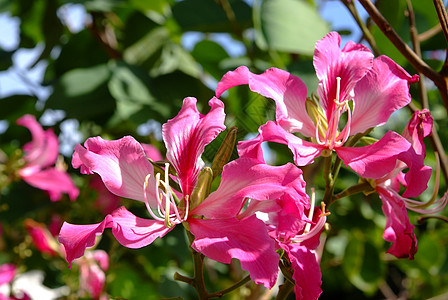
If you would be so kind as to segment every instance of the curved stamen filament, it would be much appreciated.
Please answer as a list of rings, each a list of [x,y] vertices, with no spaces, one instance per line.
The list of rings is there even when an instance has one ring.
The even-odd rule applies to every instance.
[[[310,210],[309,214],[308,219],[312,222],[314,212],[315,200],[315,192],[314,188],[311,188]],[[307,223],[305,227],[304,232],[305,234],[309,232],[311,227],[311,223]]]
[[[147,190],[149,179],[151,175],[152,174],[148,174],[145,178],[144,187],[144,200],[147,209],[151,216],[156,220],[163,221],[164,219],[157,216],[156,216],[152,210],[152,209],[149,204],[149,201],[147,197]],[[161,215],[163,215],[159,213],[161,212],[158,213]]]

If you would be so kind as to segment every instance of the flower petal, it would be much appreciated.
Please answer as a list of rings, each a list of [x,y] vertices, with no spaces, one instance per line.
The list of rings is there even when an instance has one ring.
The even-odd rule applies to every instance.
[[[209,102],[211,109],[205,116],[199,113],[196,107],[196,98],[189,97],[184,99],[183,106],[177,116],[163,125],[162,130],[167,152],[166,157],[174,166],[177,172],[183,192],[186,196],[190,194],[196,182],[200,169],[204,166],[200,157],[206,145],[210,143],[220,132],[225,129],[224,120],[225,116],[224,111],[224,105],[218,98],[212,98]]]
[[[223,171],[220,185],[216,191],[211,194],[199,205],[191,211],[191,214],[202,215],[208,218],[227,218],[236,216],[243,206],[245,200],[248,198],[256,200],[274,200],[286,194],[299,201],[301,198],[308,199],[305,190],[305,183],[302,177],[302,171],[292,164],[287,164],[283,166],[271,166],[261,163],[255,159],[245,158],[240,158],[225,165]]]
[[[259,134],[256,138],[246,141],[239,142],[238,147],[238,152],[241,157],[249,157],[257,159],[262,162],[264,162],[263,156],[262,143],[267,141],[279,143],[287,145],[292,152],[294,157],[294,162],[299,166],[304,166],[313,162],[315,158],[319,156],[324,147],[316,144],[305,141],[294,135],[286,131],[276,123],[271,121],[259,127]]]
[[[409,258],[410,260],[414,259],[414,255],[417,251],[417,240],[413,231],[414,226],[410,224],[406,208],[405,203],[399,194],[392,190],[381,187],[377,187],[378,194],[383,203],[382,208],[383,212],[386,217],[386,226],[383,237],[386,241],[392,242],[392,245],[387,252],[399,258]]]
[[[352,92],[356,84],[366,73],[372,67],[373,56],[372,52],[366,47],[360,44],[352,43],[348,43],[341,51],[340,47],[341,39],[338,33],[331,32],[322,39],[316,43],[313,61],[319,82],[317,93],[320,99],[321,104],[326,112],[327,120],[330,120],[336,105],[334,100],[338,98],[340,103],[346,100],[350,100]],[[337,77],[341,77],[340,84],[340,92],[337,96]]]
[[[294,272],[293,274],[293,278],[295,282],[294,291],[296,295],[296,299],[313,300],[318,299],[322,292],[321,285],[322,284],[320,267],[315,253],[306,247],[299,244],[299,243],[282,245],[282,247],[288,254]]]
[[[425,145],[423,139],[432,133],[433,119],[428,109],[424,109],[421,111],[416,111],[411,118],[403,132],[402,135],[405,138],[411,143],[413,148],[418,155],[425,157],[426,155],[426,150]]]
[[[50,197],[50,201],[59,201],[61,198],[63,193],[67,193],[72,201],[78,197],[79,193],[79,189],[75,185],[68,173],[59,170],[55,168],[50,168],[35,173],[27,174],[21,170],[20,171],[21,176],[23,180],[32,186],[48,192]]]
[[[227,72],[220,81],[217,86],[216,93],[218,97],[226,90],[234,86],[248,84],[251,91],[255,92],[265,97],[272,99],[276,102],[276,121],[286,130],[290,132],[299,132],[307,136],[314,136],[315,126],[311,119],[307,113],[305,104],[307,93],[307,88],[301,79],[285,71],[276,68],[272,68],[259,75],[251,73],[246,66],[242,66],[233,71]]]
[[[82,174],[89,174],[96,173],[100,175],[105,185],[109,191],[119,196],[141,201],[145,201],[144,189],[144,185],[147,175],[151,175],[148,181],[148,200],[152,206],[157,207],[156,198],[155,194],[156,190],[153,168],[146,155],[142,146],[133,137],[127,136],[118,140],[110,141],[105,140],[100,137],[89,138],[85,143],[85,148],[79,144],[75,146],[75,151],[73,155],[72,164],[74,168],[80,168]]]
[[[270,288],[275,284],[278,272],[279,255],[275,251],[273,240],[268,235],[264,223],[254,216],[241,220],[235,218],[215,220],[211,220],[190,218],[189,222],[192,234],[196,237],[191,246],[197,251],[212,259],[222,263],[230,263],[232,258],[240,260],[242,269],[248,271],[252,280],[258,284],[264,284],[265,287]]]
[[[88,225],[75,225],[64,222],[59,235],[59,242],[64,245],[66,253],[66,259],[70,264],[75,259],[81,257],[84,253],[85,249],[94,246],[96,240],[96,236],[102,234],[105,228],[112,228],[112,232],[118,242],[124,246],[130,248],[141,248],[153,242],[158,237],[162,237],[172,229],[165,227],[164,222],[153,220],[144,219],[137,217],[128,211],[124,207],[120,207],[111,214],[106,216],[104,220],[100,223]]]
[[[409,84],[415,82],[417,77],[412,77],[403,69],[392,60],[385,56],[380,56],[374,60],[372,69],[357,83],[354,91],[355,95],[353,112],[351,124],[351,134],[361,133],[370,128],[379,126],[385,124],[393,112],[407,105],[411,101],[411,97],[409,93]]]
[[[16,273],[16,269],[15,265],[8,263],[0,265],[0,285],[11,282],[14,278]]]
[[[35,116],[27,114],[23,116],[16,121],[17,124],[26,127],[31,133],[32,137],[32,141],[28,143],[24,146],[25,155],[25,159],[27,162],[27,167],[35,166],[33,167],[43,168],[47,167],[55,163],[59,154],[59,145],[58,138],[51,129],[44,131],[41,125],[36,120]]]
[[[411,146],[409,142],[400,135],[392,131],[388,131],[380,140],[373,144],[362,147],[339,147],[334,149],[338,155],[344,162],[348,166],[353,169],[356,173],[365,178],[369,178],[378,179],[391,172],[395,168],[397,159],[400,154],[409,150]]]

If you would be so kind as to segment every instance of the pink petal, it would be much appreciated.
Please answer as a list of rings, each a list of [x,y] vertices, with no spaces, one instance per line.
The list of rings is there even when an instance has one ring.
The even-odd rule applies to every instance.
[[[59,154],[59,145],[58,138],[51,129],[44,131],[41,125],[37,121],[34,116],[29,114],[23,116],[16,121],[17,124],[25,127],[30,130],[32,137],[32,141],[28,143],[24,146],[25,155],[25,159],[27,162],[27,167],[33,166],[37,166],[40,168],[45,168],[55,163]]]
[[[392,131],[388,131],[377,143],[362,147],[339,147],[335,149],[338,155],[344,162],[348,166],[353,169],[356,173],[365,178],[370,178],[377,179],[382,177],[391,172],[395,168],[398,157],[401,153],[406,152],[411,148],[409,142],[400,135]]]
[[[424,109],[421,111],[416,111],[411,118],[402,134],[402,136],[408,140],[412,145],[413,149],[415,150],[416,154],[426,157],[426,149],[424,144],[423,139],[432,133],[433,119],[428,109]]]
[[[16,273],[16,267],[12,264],[7,263],[5,264],[0,265],[0,285],[11,282],[14,278]]]
[[[335,108],[335,104],[334,100],[337,99],[336,90],[337,92],[337,77],[341,77],[340,86],[339,102],[352,99],[351,94],[356,84],[366,73],[372,67],[373,55],[368,48],[360,44],[348,43],[344,49],[340,50],[341,39],[338,33],[334,32],[329,32],[324,38],[317,42],[314,54],[314,66],[319,80],[319,84],[317,92],[321,103],[326,112],[327,120],[330,120],[332,114]]]
[[[143,143],[141,144],[144,150],[147,157],[154,161],[159,161],[163,160],[163,157],[161,153],[158,149],[158,148],[150,144],[147,144]]]
[[[254,216],[241,220],[233,218],[228,219],[212,220],[190,218],[189,222],[192,233],[195,237],[192,247],[197,251],[212,259],[222,263],[230,264],[232,257],[240,260],[242,269],[248,271],[252,280],[258,284],[264,284],[265,287],[270,288],[275,284],[278,272],[279,255],[275,251],[273,240],[267,235],[265,224]]]
[[[231,162],[224,166],[220,185],[216,191],[209,195],[201,204],[191,211],[191,214],[202,215],[208,218],[227,218],[236,216],[247,198],[261,201],[266,200],[274,200],[286,194],[295,199],[307,198],[305,191],[305,183],[302,177],[302,171],[291,163],[283,166],[271,166],[257,162],[257,160],[248,158],[240,158]]]
[[[86,174],[96,173],[100,175],[105,185],[109,191],[119,196],[141,201],[145,201],[144,192],[144,185],[147,175],[150,174],[147,192],[147,198],[152,206],[157,207],[156,198],[156,188],[153,167],[148,160],[143,148],[133,137],[127,136],[117,140],[109,141],[105,140],[100,137],[89,138],[85,143],[85,148],[78,144],[73,155],[72,164],[74,168],[81,168],[81,173]]]
[[[99,176],[95,174],[90,179],[89,183],[89,187],[97,192],[96,201],[95,199],[94,207],[99,211],[104,214],[109,214],[120,206],[121,198],[118,196],[112,193],[107,189]]]
[[[72,201],[78,197],[79,193],[79,189],[75,185],[68,173],[59,170],[55,168],[49,168],[29,175],[24,174],[21,169],[20,173],[23,180],[32,186],[48,192],[50,197],[50,201],[59,201],[61,198],[63,193],[67,193]]]
[[[432,168],[423,164],[424,157],[415,153],[414,149],[410,147],[409,151],[399,154],[398,158],[406,164],[409,169],[404,176],[405,185],[407,188],[403,194],[404,197],[417,197],[423,192],[427,189],[428,185],[427,185],[432,173]]]
[[[403,69],[392,60],[385,56],[380,56],[374,60],[372,69],[358,82],[354,90],[355,94],[353,113],[351,125],[351,134],[361,133],[370,128],[379,126],[385,124],[393,112],[407,105],[411,101],[411,97],[409,93],[409,87],[410,83],[415,82],[415,77],[412,77]]]
[[[32,239],[35,245],[38,250],[51,256],[56,256],[57,253],[52,245],[57,245],[55,238],[51,234],[44,224],[36,222],[30,219],[26,219],[24,223],[25,227]]]
[[[210,143],[221,131],[225,129],[224,120],[225,116],[224,111],[224,105],[218,98],[212,98],[209,102],[211,109],[205,116],[199,113],[196,107],[196,98],[189,97],[184,99],[183,106],[177,116],[166,123],[162,126],[163,135],[167,151],[166,157],[173,165],[177,172],[183,192],[186,196],[190,194],[196,182],[200,169],[204,166],[200,157],[206,145]]]
[[[238,142],[238,152],[241,157],[250,157],[255,158],[264,163],[262,143],[267,141],[279,143],[287,145],[292,152],[294,157],[294,162],[299,166],[304,166],[313,162],[314,158],[318,157],[324,148],[323,146],[305,141],[294,135],[286,131],[276,123],[269,120],[265,125],[260,126],[259,131],[259,135],[255,138],[251,140]]]
[[[322,282],[321,277],[321,271],[316,254],[306,247],[299,244],[299,243],[283,245],[281,246],[288,254],[294,272],[293,274],[293,278],[295,282],[294,291],[296,295],[296,299],[313,300],[318,299],[322,292],[321,286]]]
[[[70,263],[75,259],[81,257],[84,253],[85,249],[94,246],[96,240],[96,236],[102,234],[105,228],[112,228],[112,232],[118,242],[124,246],[130,248],[140,248],[149,245],[158,237],[162,237],[173,229],[165,227],[164,222],[153,220],[144,219],[137,217],[128,211],[123,207],[121,207],[108,216],[100,223],[89,225],[75,225],[64,222],[59,235],[59,242],[64,245],[66,253],[66,260]]]
[[[408,257],[410,260],[414,259],[414,255],[417,251],[417,240],[413,231],[414,226],[410,224],[405,204],[402,198],[393,190],[377,187],[377,191],[383,203],[382,208],[383,212],[386,217],[386,226],[383,237],[386,241],[392,242],[392,245],[387,252],[388,253],[392,254],[398,258],[404,258]]]
[[[93,258],[99,265],[104,271],[107,271],[109,266],[109,255],[103,250],[95,250],[90,252],[91,253]]]
[[[92,299],[98,299],[102,292],[106,281],[106,276],[103,270],[96,264],[92,262],[86,261],[88,262],[80,262],[80,280],[79,287],[80,291],[87,292]]]
[[[305,104],[307,93],[307,89],[304,83],[297,77],[285,71],[276,68],[272,68],[259,75],[251,73],[246,66],[242,66],[233,71],[227,72],[218,84],[215,94],[219,97],[225,90],[238,85],[248,84],[251,91],[258,93],[263,96],[272,99],[276,102],[276,121],[286,130],[290,132],[300,132],[307,136],[314,136],[315,126],[307,113]]]

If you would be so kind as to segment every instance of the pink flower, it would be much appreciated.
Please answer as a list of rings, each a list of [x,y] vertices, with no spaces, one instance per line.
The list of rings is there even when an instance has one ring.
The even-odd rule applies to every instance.
[[[26,219],[24,224],[26,229],[30,235],[36,247],[40,252],[45,253],[51,256],[56,256],[61,253],[60,247],[57,243],[55,239],[44,224],[36,222],[31,219]]]
[[[429,111],[425,110],[415,112],[404,131],[403,135],[412,145],[412,149],[407,154],[400,157],[401,161],[398,161],[395,169],[384,177],[376,180],[373,184],[379,196],[383,203],[382,209],[386,217],[386,228],[383,235],[384,239],[393,243],[387,252],[399,258],[406,258],[413,259],[417,249],[417,240],[413,231],[414,226],[410,223],[407,212],[407,208],[419,213],[435,213],[441,211],[447,203],[448,195],[446,194],[436,202],[435,197],[426,203],[410,199],[403,197],[418,197],[427,187],[427,183],[431,175],[431,168],[423,165],[423,161],[426,154],[423,138],[432,133],[432,118]],[[413,176],[414,172],[408,172],[404,175],[401,171],[409,166],[410,169],[415,168],[420,169],[419,176]],[[401,184],[408,188],[401,197],[399,193]]]
[[[25,127],[30,130],[32,137],[32,141],[26,144],[23,148],[25,153],[24,158],[26,162],[25,166],[19,170],[20,177],[29,184],[37,188],[47,191],[51,201],[57,201],[61,199],[63,193],[67,193],[71,200],[75,200],[79,194],[79,190],[74,184],[69,175],[64,171],[54,167],[59,153],[58,149],[59,145],[57,137],[51,129],[44,131],[33,115],[25,115],[17,120],[17,124]]]
[[[334,150],[343,161],[361,176],[380,178],[393,169],[398,155],[409,150],[410,144],[396,133],[388,133],[377,143],[370,147],[367,154],[364,147],[348,148],[343,146],[349,137],[385,123],[394,111],[410,103],[409,84],[418,80],[417,76],[411,76],[388,57],[382,56],[374,59],[370,50],[363,45],[350,42],[340,49],[340,37],[336,32],[332,32],[316,43],[314,58],[314,65],[319,82],[317,93],[320,102],[307,98],[307,88],[299,78],[283,70],[272,68],[260,75],[253,74],[244,66],[225,74],[217,86],[216,93],[218,97],[226,90],[237,85],[247,84],[251,90],[274,100],[276,104],[276,123],[269,122],[259,128],[260,135],[256,139],[240,143],[243,151],[251,152],[253,156],[260,156],[262,141],[272,141],[285,144],[292,150],[296,164],[300,166],[307,165],[320,155],[327,156]],[[310,138],[312,142],[305,141],[292,134],[296,132]],[[341,128],[341,118],[346,113],[347,123]],[[374,164],[376,168],[376,172],[366,173],[367,169],[371,170]]]
[[[86,252],[85,256],[74,261],[79,265],[80,269],[80,292],[81,296],[84,296],[84,293],[88,293],[92,299],[99,299],[102,295],[106,280],[105,270],[107,271],[109,263],[109,256],[105,251],[101,250],[95,250]]]
[[[117,195],[142,202],[153,219],[138,218],[122,207],[107,215],[101,223],[89,225],[73,225],[65,222],[60,232],[59,241],[65,246],[68,262],[83,255],[85,249],[95,244],[96,236],[102,234],[105,228],[111,228],[116,239],[123,245],[130,248],[139,248],[150,244],[158,237],[164,237],[175,225],[186,222],[195,238],[192,247],[210,258],[223,263],[229,263],[232,258],[239,259],[243,269],[248,271],[255,282],[270,287],[274,285],[278,270],[279,257],[262,221],[258,220],[255,215],[241,214],[241,209],[248,198],[261,201],[271,200],[287,195],[292,200],[299,199],[304,185],[300,179],[301,171],[292,164],[278,167],[268,166],[253,158],[241,158],[233,161],[224,166],[218,189],[206,197],[207,192],[203,192],[211,182],[210,168],[205,168],[201,156],[205,146],[209,143],[224,129],[224,105],[217,97],[210,100],[211,110],[205,115],[200,114],[196,107],[196,98],[186,98],[178,115],[163,125],[163,135],[167,152],[166,156],[168,161],[161,173],[156,172],[149,160],[142,146],[130,136],[114,141],[106,141],[98,137],[88,139],[83,146],[77,144],[73,158],[73,166],[85,174],[98,173],[108,190]],[[179,185],[179,192],[175,192],[171,187]]]
[[[14,278],[16,274],[16,267],[12,264],[6,263],[8,264],[4,264],[0,265],[0,285],[7,283],[10,283]]]

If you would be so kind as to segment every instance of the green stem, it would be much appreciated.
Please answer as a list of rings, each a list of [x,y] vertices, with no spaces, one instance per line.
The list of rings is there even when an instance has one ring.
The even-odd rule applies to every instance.
[[[330,202],[332,197],[334,186],[334,179],[332,175],[331,169],[332,161],[332,157],[331,155],[327,157],[325,157],[324,166],[324,176],[326,184],[325,189],[324,197],[323,198],[323,202],[328,205]]]
[[[369,183],[365,182],[364,182],[352,186],[337,194],[333,196],[332,201],[329,203],[330,205],[337,200],[348,196],[363,192],[368,192],[373,191],[373,189]]]
[[[216,298],[220,298],[225,295],[233,291],[242,286],[251,280],[250,275],[248,275],[230,287],[215,293],[209,294],[209,299]]]
[[[284,280],[286,281],[279,287],[279,291],[275,299],[278,300],[285,300],[293,290],[294,286],[295,285],[288,280]]]

